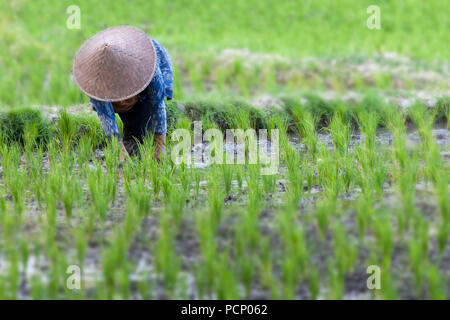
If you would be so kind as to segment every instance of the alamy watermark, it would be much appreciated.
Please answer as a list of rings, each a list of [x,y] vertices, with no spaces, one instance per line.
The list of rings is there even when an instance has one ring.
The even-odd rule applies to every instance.
[[[215,164],[261,164],[261,175],[270,175],[277,174],[279,162],[279,133],[278,129],[274,129],[270,130],[270,142],[268,139],[268,133],[267,129],[258,129],[258,136],[255,129],[227,129],[225,139],[222,131],[215,128],[211,128],[202,133],[202,125],[201,121],[194,121],[194,159],[192,159],[191,150],[192,145],[191,132],[186,129],[175,129],[171,136],[172,141],[177,142],[173,147],[171,153],[172,161],[176,164],[197,165],[202,164],[206,165]],[[206,146],[206,154],[204,157],[202,147],[204,141],[209,142]],[[224,157],[224,141],[226,146],[225,151],[226,155]]]
[[[81,11],[79,6],[75,5],[71,5],[67,7],[66,12],[69,15],[66,21],[66,25],[68,29],[80,29],[81,27]]]
[[[81,268],[77,265],[69,265],[66,270],[66,274],[68,274],[68,276],[66,280],[66,285],[67,289],[72,290],[80,290],[81,288]]]
[[[371,275],[368,278],[366,283],[369,290],[374,290],[374,289],[378,290],[381,289],[381,269],[379,266],[375,265],[369,265],[366,270],[366,273]]]
[[[377,29],[376,30],[382,29],[381,28],[381,11],[379,6],[375,5],[371,5],[366,9],[366,13],[371,15],[367,18],[366,24],[367,28],[371,30]]]

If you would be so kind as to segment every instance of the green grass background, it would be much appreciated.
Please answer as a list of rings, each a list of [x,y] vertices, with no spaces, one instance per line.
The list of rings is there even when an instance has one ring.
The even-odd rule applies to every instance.
[[[182,0],[163,1],[159,0],[123,0],[103,1],[81,0],[0,0],[0,69],[2,73],[0,80],[0,105],[54,104],[67,105],[86,102],[87,98],[77,89],[70,76],[73,55],[85,40],[104,28],[127,24],[141,28],[168,48],[175,63],[182,61],[200,63],[224,49],[233,48],[247,49],[252,52],[276,54],[290,58],[314,57],[335,57],[353,55],[371,56],[382,52],[395,52],[402,55],[427,61],[445,61],[449,59],[450,25],[449,18],[450,2],[439,0],[413,0],[391,1],[359,0],[268,0],[224,1]],[[381,7],[381,30],[370,30],[366,27],[367,7],[373,3]],[[66,27],[67,7],[74,4],[81,8],[81,30],[71,30]],[[185,75],[177,69],[177,76],[182,79]]]

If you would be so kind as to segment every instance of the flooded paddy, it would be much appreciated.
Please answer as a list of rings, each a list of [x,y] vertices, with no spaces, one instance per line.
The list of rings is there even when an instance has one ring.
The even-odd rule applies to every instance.
[[[32,179],[27,180],[20,220],[8,232],[6,223],[2,224],[3,241],[16,241],[18,250],[16,294],[18,298],[30,298],[39,293],[49,294],[53,284],[56,296],[96,298],[104,296],[135,298],[220,298],[223,293],[215,280],[220,272],[231,272],[230,280],[235,297],[258,299],[282,297],[299,299],[340,297],[346,299],[380,298],[380,292],[367,289],[367,266],[376,265],[389,272],[389,288],[399,299],[419,298],[427,291],[425,274],[420,283],[411,265],[414,260],[411,243],[417,235],[414,225],[405,224],[404,218],[426,226],[426,259],[438,269],[441,277],[449,277],[450,251],[439,243],[442,214],[432,181],[426,181],[421,174],[409,182],[409,195],[403,194],[395,174],[394,137],[392,132],[381,128],[375,138],[375,150],[386,162],[386,172],[380,188],[366,209],[364,199],[367,191],[361,189],[356,170],[350,178],[349,186],[330,191],[329,182],[320,177],[321,164],[328,161],[322,155],[339,162],[332,154],[339,152],[332,134],[317,133],[322,156],[308,158],[311,149],[301,138],[289,136],[289,145],[300,158],[298,170],[301,174],[293,178],[292,166],[281,160],[277,176],[263,176],[244,166],[229,165],[230,171],[216,165],[200,165],[182,169],[165,164],[157,174],[161,179],[170,178],[170,185],[161,187],[156,195],[151,171],[147,171],[148,179],[131,174],[131,164],[116,168],[113,177],[116,187],[115,194],[106,204],[105,216],[100,218],[91,198],[94,194],[88,176],[97,172],[100,177],[108,175],[109,150],[95,150],[84,164],[69,158],[71,171],[78,181],[78,200],[74,200],[72,214],[67,216],[67,201],[55,200],[53,230],[49,225],[49,200],[37,201]],[[443,126],[432,128],[431,135],[440,153],[444,168],[448,171],[450,139],[448,129]],[[51,151],[42,153],[42,181],[49,186],[54,169],[65,156]],[[72,291],[62,289],[69,275],[65,271],[69,265],[80,266],[83,289]],[[17,201],[10,194],[2,165],[3,221],[16,210]],[[405,131],[404,144],[406,149],[419,154],[423,139],[417,129],[411,127]],[[356,151],[366,144],[364,133],[351,133],[347,157],[357,166]],[[10,276],[12,268],[11,252],[3,250],[0,259],[0,273],[4,279]],[[24,153],[17,162],[19,170],[31,170],[29,161]],[[130,191],[130,185],[141,185],[147,189],[139,198]],[[411,201],[410,209],[418,216],[407,217],[404,211],[405,201]],[[206,143],[192,146],[192,152],[200,147],[204,157],[208,159]],[[364,210],[380,216],[363,222]],[[64,260],[52,257],[50,247],[64,254]],[[296,262],[288,262],[294,252],[303,252]],[[427,161],[417,159],[416,170],[422,170]],[[190,170],[191,181],[184,181],[182,170]],[[293,179],[300,179],[298,193],[293,192]],[[298,264],[293,273],[286,270],[290,263]],[[140,214],[138,208],[140,201],[148,202]],[[281,156],[285,159],[288,146],[282,146]],[[331,266],[342,269],[342,274],[334,274]],[[171,275],[165,269],[174,264],[176,268]],[[127,281],[121,284],[121,272],[126,272]],[[343,254],[349,258],[348,265],[342,265]],[[125,234],[128,227],[134,233],[128,239]],[[135,214],[132,227],[127,218]],[[171,192],[185,193],[178,199]],[[208,226],[212,229],[205,235],[202,229]],[[130,202],[136,197],[140,199],[131,207]],[[210,221],[210,215],[217,215],[217,221]],[[165,256],[165,250],[172,250],[172,256]],[[145,170],[143,163],[135,173]],[[256,188],[251,179],[260,180]],[[285,229],[290,222],[293,231]],[[384,227],[390,232],[383,236]],[[221,259],[230,258],[224,265]],[[112,266],[108,259],[115,261]]]

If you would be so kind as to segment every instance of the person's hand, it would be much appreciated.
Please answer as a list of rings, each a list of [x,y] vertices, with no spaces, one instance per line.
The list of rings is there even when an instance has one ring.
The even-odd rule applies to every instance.
[[[164,134],[156,134],[154,135],[155,147],[155,151],[154,155],[158,163],[161,159],[161,156],[166,156],[166,135]]]
[[[118,143],[120,147],[121,151],[120,156],[120,163],[123,163],[129,156],[129,155],[122,141],[119,141]]]

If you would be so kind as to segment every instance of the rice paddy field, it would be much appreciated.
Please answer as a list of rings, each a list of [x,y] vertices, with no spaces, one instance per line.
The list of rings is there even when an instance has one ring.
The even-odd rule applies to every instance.
[[[447,299],[450,295],[450,133],[450,35],[450,2],[433,0],[377,1],[270,1],[139,1],[14,0],[0,2],[0,261],[0,299]],[[72,59],[77,49],[88,38],[106,27],[127,24],[139,27],[168,48],[175,70],[174,99],[166,104],[168,120],[168,157],[158,164],[153,157],[154,147],[151,136],[140,145],[141,155],[120,163],[118,142],[106,140],[97,117],[71,78]],[[260,160],[255,164],[176,163],[170,155],[177,148],[173,133],[182,128],[192,137],[188,153],[215,160],[235,151],[233,146],[194,141],[194,123],[201,123],[203,130],[268,129],[269,142],[263,144],[279,161],[274,174],[262,174],[265,165]],[[368,29],[366,8],[374,3],[380,7],[381,29]],[[66,23],[70,4],[80,7],[80,29],[68,29]],[[375,289],[367,284],[376,269],[380,278]],[[245,141],[244,156],[250,159],[251,138]],[[72,276],[80,271],[80,287]]]

